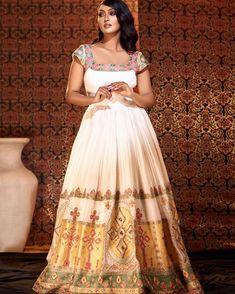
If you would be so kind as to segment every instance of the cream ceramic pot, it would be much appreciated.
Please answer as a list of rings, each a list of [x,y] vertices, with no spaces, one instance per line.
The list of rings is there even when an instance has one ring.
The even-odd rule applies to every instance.
[[[0,138],[0,252],[22,252],[26,243],[30,229],[35,205],[38,183],[36,176],[22,164],[21,155],[24,146],[29,142],[29,138]]]

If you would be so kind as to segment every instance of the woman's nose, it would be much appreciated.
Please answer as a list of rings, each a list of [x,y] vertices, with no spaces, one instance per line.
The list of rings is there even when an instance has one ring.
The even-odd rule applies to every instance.
[[[105,14],[105,21],[109,20],[109,14]]]

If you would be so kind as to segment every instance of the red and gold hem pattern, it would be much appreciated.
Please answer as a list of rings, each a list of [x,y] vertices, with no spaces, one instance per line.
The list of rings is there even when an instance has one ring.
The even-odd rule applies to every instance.
[[[105,274],[89,274],[86,272],[75,272],[74,269],[68,268],[69,269],[61,268],[53,268],[48,265],[43,272],[33,288],[35,292],[42,294],[49,293],[69,293],[73,294],[82,293],[97,293],[136,294],[140,294],[145,293],[143,289],[148,288],[152,294],[203,294],[204,292],[192,271],[190,266],[182,271],[180,269],[163,273],[152,272],[148,273],[114,274],[115,273]]]
[[[144,201],[143,205],[136,200],[137,204],[131,207],[129,202],[121,200],[115,205],[106,207],[107,211],[97,205],[96,201],[88,201],[72,198],[66,212],[60,217],[55,230],[56,236],[51,247],[48,265],[35,283],[34,290],[39,293],[134,293],[144,293],[144,287],[150,288],[150,293],[187,294],[201,294],[203,291],[192,270],[181,238],[177,215],[173,200],[168,194],[156,200],[149,199]],[[88,211],[88,203],[93,204]],[[162,205],[156,205],[158,201]]]
[[[51,248],[51,253],[50,264],[56,267],[64,266],[65,267],[75,267],[80,270],[85,269],[95,271],[102,271],[104,264],[104,258],[108,255],[113,259],[113,269],[117,265],[117,270],[120,271],[124,270],[124,265],[130,264],[131,260],[137,260],[141,269],[152,269],[165,270],[172,266],[172,264],[177,264],[183,267],[189,262],[181,238],[174,242],[171,235],[168,222],[164,220],[154,223],[143,223],[133,222],[127,213],[123,214],[117,213],[114,219],[111,223],[108,229],[103,225],[99,225],[80,222],[72,222],[63,220],[58,231],[58,238],[54,248]]]

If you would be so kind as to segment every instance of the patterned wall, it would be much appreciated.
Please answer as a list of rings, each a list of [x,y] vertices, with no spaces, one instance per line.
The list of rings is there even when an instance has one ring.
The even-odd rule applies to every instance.
[[[156,95],[156,103],[150,114],[153,123],[160,142],[167,167],[175,193],[176,204],[181,218],[182,231],[187,247],[192,250],[235,247],[235,194],[232,188],[232,174],[234,170],[234,128],[232,115],[235,109],[235,73],[234,69],[235,57],[235,2],[227,0],[222,1],[208,0],[170,0],[166,1],[158,0],[141,0],[139,4],[140,35],[144,53],[151,62],[152,81]]]
[[[150,114],[160,142],[175,194],[176,201],[182,220],[182,231],[188,249],[217,248],[235,247],[235,204],[233,199],[231,175],[234,163],[232,156],[233,139],[232,116],[234,109],[234,62],[235,58],[234,33],[234,6],[231,1],[191,1],[183,0],[153,1],[143,0],[135,1],[128,1],[136,16],[139,8],[139,25],[142,49],[148,59],[152,62],[151,69],[153,85],[156,95],[156,103]],[[36,207],[28,245],[40,245],[50,244],[58,201],[67,162],[73,141],[78,129],[84,109],[71,106],[63,101],[72,51],[80,44],[87,42],[96,37],[96,28],[95,19],[97,0],[78,1],[74,0],[20,0],[5,0],[1,7],[1,35],[2,39],[0,57],[2,62],[1,71],[1,136],[29,136],[31,141],[24,150],[23,159],[27,167],[34,171],[40,181]]]

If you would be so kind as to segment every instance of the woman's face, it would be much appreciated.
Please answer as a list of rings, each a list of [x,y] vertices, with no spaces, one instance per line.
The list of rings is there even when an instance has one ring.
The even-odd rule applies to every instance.
[[[120,25],[117,18],[116,13],[116,11],[112,8],[108,6],[102,4],[99,8],[98,11],[98,24],[101,31],[105,34],[115,33],[119,31],[120,29]]]

